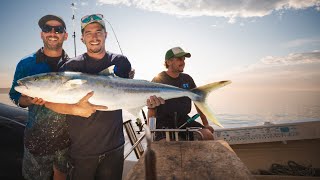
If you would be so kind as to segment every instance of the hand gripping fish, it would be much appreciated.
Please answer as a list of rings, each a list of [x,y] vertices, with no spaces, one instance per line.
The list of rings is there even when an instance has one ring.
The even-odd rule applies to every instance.
[[[89,92],[94,91],[94,95],[89,100],[90,103],[97,105],[103,105],[108,107],[108,110],[124,109],[136,116],[138,115],[140,110],[146,105],[146,101],[150,96],[155,95],[164,99],[165,100],[185,96],[189,97],[206,116],[210,120],[215,124],[221,127],[222,126],[217,120],[208,106],[205,102],[207,96],[210,91],[217,89],[231,83],[231,81],[222,81],[212,83],[189,90],[187,90],[164,84],[150,82],[145,80],[126,79],[112,76],[97,75],[93,75],[77,72],[50,72],[26,77],[19,80],[18,81],[19,86],[15,86],[15,90],[28,96],[41,98],[47,102],[72,104],[76,103]]]

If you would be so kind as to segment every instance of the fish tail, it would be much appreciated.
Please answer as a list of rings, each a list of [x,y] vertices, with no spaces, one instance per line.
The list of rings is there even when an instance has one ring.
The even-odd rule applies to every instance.
[[[205,102],[208,95],[211,91],[215,90],[231,83],[231,81],[222,81],[218,82],[212,83],[195,88],[191,90],[194,93],[198,95],[198,98],[195,99],[194,102],[204,115],[215,124],[220,127],[223,127],[219,121],[215,118],[214,114],[210,108]]]

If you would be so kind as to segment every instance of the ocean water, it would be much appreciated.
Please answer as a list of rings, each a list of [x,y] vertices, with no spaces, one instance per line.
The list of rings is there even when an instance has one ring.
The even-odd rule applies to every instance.
[[[14,105],[10,99],[7,93],[0,93],[0,102],[5,104],[14,106]]]

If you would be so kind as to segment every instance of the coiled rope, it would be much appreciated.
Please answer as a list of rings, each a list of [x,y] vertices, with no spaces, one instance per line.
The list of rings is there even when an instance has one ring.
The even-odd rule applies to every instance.
[[[304,166],[297,163],[293,161],[288,161],[287,165],[283,165],[275,163],[271,165],[269,171],[263,170],[259,170],[260,174],[263,175],[282,175],[301,176],[320,176],[320,169],[318,168],[312,168],[312,165]]]

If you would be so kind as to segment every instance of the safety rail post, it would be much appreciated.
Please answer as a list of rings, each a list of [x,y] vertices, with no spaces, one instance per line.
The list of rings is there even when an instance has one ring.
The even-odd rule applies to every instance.
[[[129,139],[132,146],[136,144],[135,143],[139,140],[138,139],[133,128],[132,124],[132,120],[128,120],[123,123],[124,126]],[[135,154],[137,158],[137,159],[141,159],[140,158],[144,152],[144,150],[140,142],[139,145],[138,143],[134,149]]]

